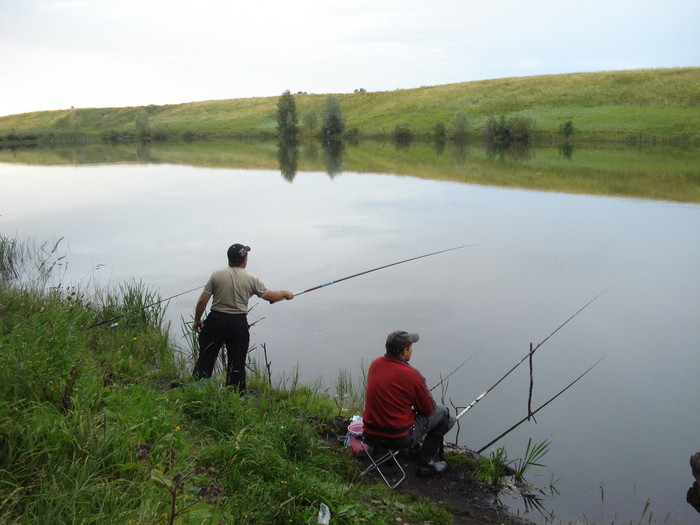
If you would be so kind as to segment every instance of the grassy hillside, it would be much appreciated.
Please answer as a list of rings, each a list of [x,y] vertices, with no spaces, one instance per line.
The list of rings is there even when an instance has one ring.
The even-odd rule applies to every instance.
[[[448,124],[456,111],[465,110],[470,120],[471,134],[479,135],[488,117],[506,114],[533,118],[541,135],[556,137],[560,126],[569,119],[573,122],[576,139],[666,141],[700,141],[700,68],[684,68],[600,72],[499,79],[372,93],[337,94],[348,128],[357,128],[361,136],[386,136],[398,125],[408,125],[415,136],[429,135],[437,122]],[[214,138],[274,136],[278,96],[256,98],[195,102],[174,105],[118,108],[93,108],[47,111],[0,117],[0,136],[28,134],[68,136],[99,135],[107,131],[136,132],[135,119],[145,108],[151,131],[177,137],[189,132]],[[298,114],[312,108],[320,116],[327,94],[295,94]]]

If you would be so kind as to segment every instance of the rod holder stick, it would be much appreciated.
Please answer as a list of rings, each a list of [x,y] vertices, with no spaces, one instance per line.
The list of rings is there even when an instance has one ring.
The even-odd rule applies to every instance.
[[[603,356],[595,363],[590,367],[587,370],[558,393],[534,411],[531,414],[534,415],[553,401],[577,382],[599,363],[603,360],[605,356]],[[477,454],[481,454],[484,450],[498,441],[530,418],[530,414],[528,416],[522,419],[517,423],[477,451]]]
[[[513,372],[518,366],[535,352],[541,346],[562,328],[582,311],[607,291],[606,289],[591,300],[570,317],[555,330],[536,346],[533,348],[521,359],[503,376],[489,389],[484,392],[473,401],[457,415],[456,419],[458,420],[463,416],[486,395],[497,386]]]

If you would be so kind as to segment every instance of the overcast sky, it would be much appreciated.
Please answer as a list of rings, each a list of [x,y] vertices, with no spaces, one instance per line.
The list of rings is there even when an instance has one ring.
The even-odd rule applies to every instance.
[[[346,93],[358,88],[380,91],[503,77],[658,67],[700,66],[700,0],[479,0],[305,0],[289,1],[189,0],[0,0],[0,116],[28,111],[85,107],[119,107],[260,96],[277,96],[287,89],[315,93]]]

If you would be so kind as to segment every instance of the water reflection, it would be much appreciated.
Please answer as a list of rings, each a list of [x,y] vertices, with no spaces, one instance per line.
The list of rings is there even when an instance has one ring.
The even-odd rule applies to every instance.
[[[282,175],[285,180],[292,182],[296,176],[298,165],[299,149],[296,142],[292,143],[284,141],[280,141],[278,144],[278,152],[279,168]]]
[[[450,145],[449,152],[451,158],[456,166],[464,166],[469,156],[469,152],[467,143],[462,142],[457,143],[453,143]]]
[[[682,202],[700,202],[700,147],[696,145],[659,145],[642,147],[638,145],[610,144],[584,145],[571,143],[535,148],[485,148],[481,143],[427,142],[412,141],[409,147],[392,148],[390,142],[363,141],[348,147],[340,142],[322,148],[317,142],[305,142],[293,147],[271,147],[267,142],[234,141],[209,143],[89,144],[0,148],[0,162],[19,163],[31,165],[53,165],[116,162],[160,163],[240,169],[253,166],[259,169],[278,169],[286,181],[294,180],[298,171],[325,172],[333,179],[342,172],[389,173],[437,180],[549,191],[644,198]]]
[[[572,160],[574,149],[574,145],[569,142],[565,142],[559,145],[559,151],[560,155],[568,160]]]
[[[496,143],[488,143],[486,146],[487,156],[493,159],[497,159],[501,161],[522,161],[531,160],[534,155],[534,148],[531,144],[514,143],[507,145],[500,145]]]
[[[323,158],[326,169],[326,173],[332,178],[336,176],[342,172],[344,152],[345,152],[345,144],[341,141],[328,141],[323,144]]]

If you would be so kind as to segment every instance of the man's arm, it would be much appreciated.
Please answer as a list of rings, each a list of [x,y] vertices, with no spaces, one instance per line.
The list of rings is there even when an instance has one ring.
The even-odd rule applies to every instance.
[[[272,290],[268,290],[262,297],[262,299],[266,300],[271,303],[273,303],[284,299],[288,300],[292,300],[294,296],[292,292],[285,290],[276,291]]]
[[[202,292],[197,302],[196,306],[193,326],[193,330],[198,333],[200,332],[202,327],[202,323],[201,318],[212,295],[206,292]]]

